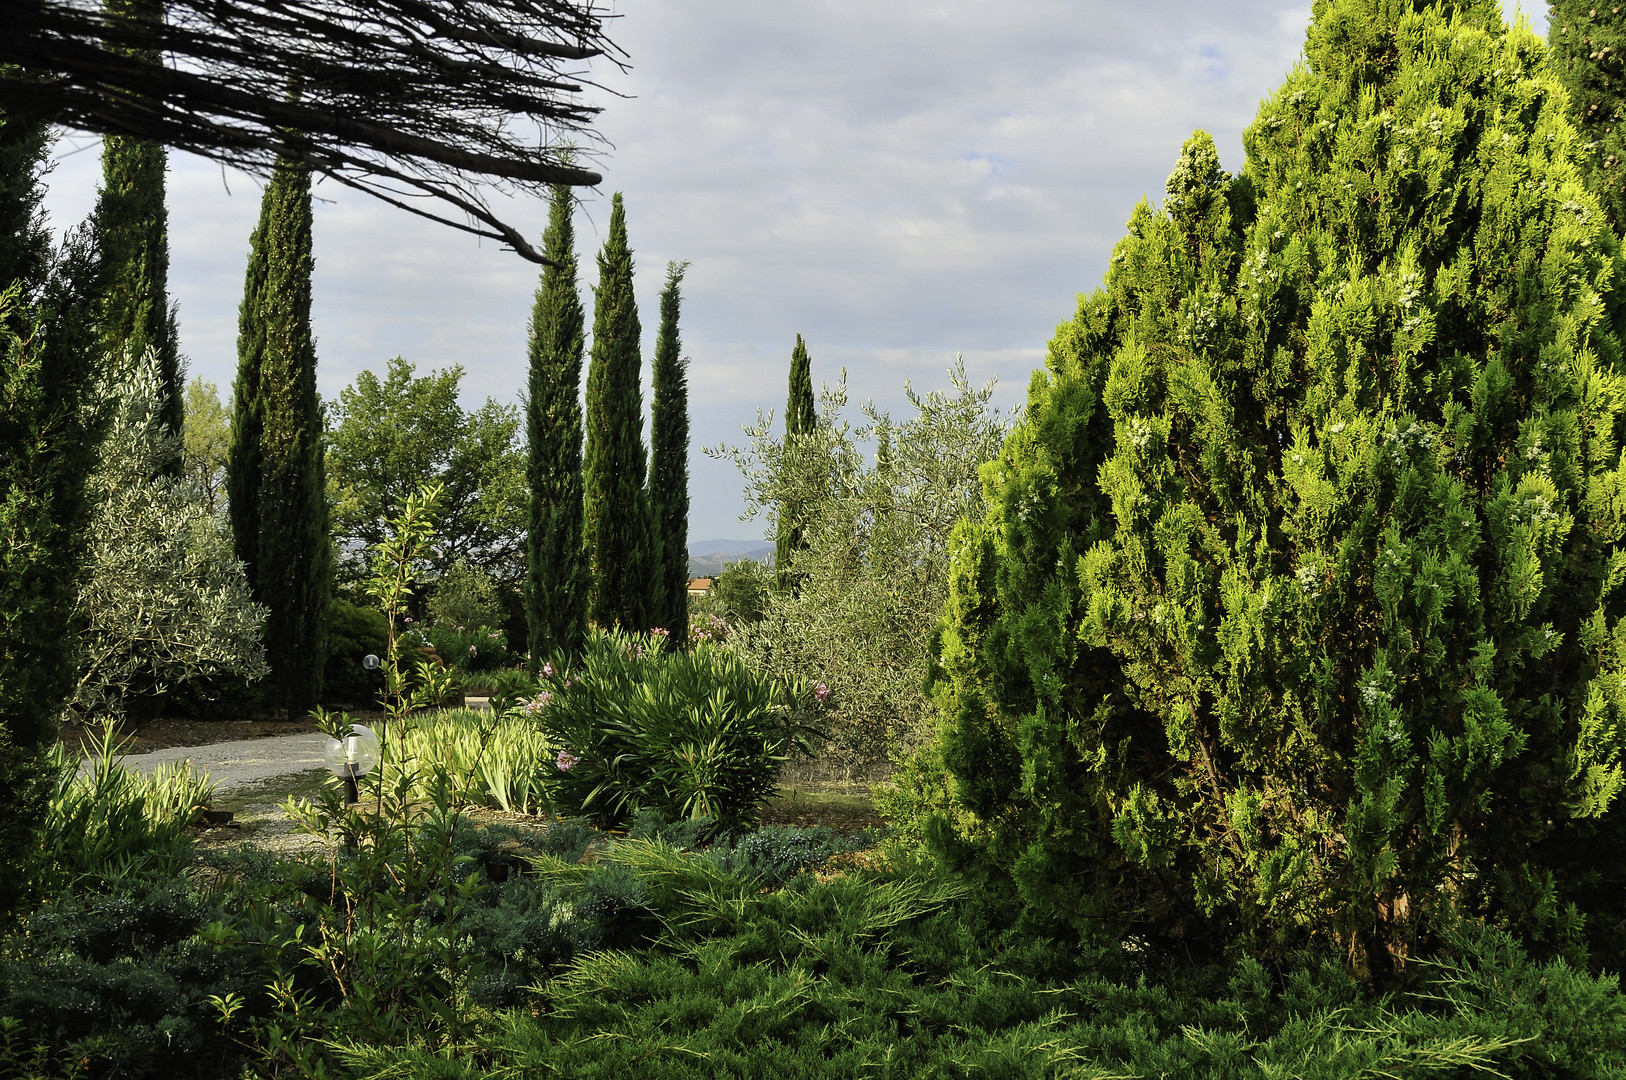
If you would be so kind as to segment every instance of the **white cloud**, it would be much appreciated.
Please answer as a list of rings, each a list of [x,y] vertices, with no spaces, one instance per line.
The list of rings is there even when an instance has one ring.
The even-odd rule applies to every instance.
[[[586,193],[578,224],[587,299],[612,191],[625,191],[649,355],[666,260],[688,259],[682,336],[689,357],[694,440],[692,538],[755,535],[760,526],[738,525],[739,478],[697,448],[739,439],[758,406],[782,409],[790,348],[798,332],[807,337],[818,380],[833,381],[846,365],[855,404],[867,397],[900,410],[905,378],[922,390],[941,386],[957,351],[975,379],[1000,378],[999,404],[1018,402],[1056,324],[1073,313],[1076,293],[1094,288],[1138,198],[1158,197],[1182,141],[1198,126],[1212,132],[1228,169],[1241,165],[1240,131],[1297,59],[1309,13],[1307,0],[1248,0],[1227,4],[1063,0],[755,3],[746,0],[620,0],[613,35],[634,65],[625,76],[602,65],[594,75],[627,98],[600,94],[603,189]],[[325,396],[399,353],[423,368],[462,363],[468,399],[516,399],[525,377],[525,328],[538,272],[510,253],[327,184],[319,188],[314,316]],[[246,241],[258,212],[259,186],[204,161],[177,156],[171,166],[171,281],[191,370],[229,389]],[[99,167],[94,149],[61,160],[48,201],[59,226],[89,211]],[[545,223],[545,206],[510,202],[502,210],[534,237]]]

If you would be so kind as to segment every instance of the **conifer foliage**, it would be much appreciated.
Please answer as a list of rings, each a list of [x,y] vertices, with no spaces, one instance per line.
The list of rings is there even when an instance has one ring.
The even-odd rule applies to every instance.
[[[818,422],[817,410],[812,383],[810,357],[802,337],[798,333],[791,358],[786,415],[785,450],[794,455],[800,437],[811,433]],[[803,515],[807,507],[798,501],[785,501],[778,508],[775,560],[777,584],[781,590],[791,587],[791,565],[796,552],[805,546]]]
[[[252,237],[238,340],[239,358],[227,475],[232,530],[238,558],[244,563],[255,600],[267,607],[266,659],[270,667],[269,703],[294,717],[319,701],[333,565],[323,467],[323,419],[316,391],[316,357],[310,322],[312,256],[312,222],[309,168],[285,161],[278,165],[265,191],[259,223]]]
[[[633,258],[628,243],[622,194],[614,194],[608,235],[598,258],[599,283],[595,293],[593,335],[586,398],[585,495],[585,537],[592,578],[588,617],[601,627],[638,631],[650,629],[657,553],[645,483],[646,467],[640,383],[640,326],[633,289]]]
[[[654,591],[653,625],[669,629],[671,645],[682,647],[687,641],[688,613],[688,457],[689,427],[686,359],[682,357],[679,327],[681,282],[688,263],[669,263],[660,305],[660,325],[652,373],[650,504],[660,552]]]
[[[160,142],[111,134],[103,140],[103,185],[99,192],[97,218],[102,234],[98,240],[108,269],[102,314],[103,339],[109,355],[140,359],[150,348],[157,358],[162,396],[160,418],[172,433],[182,432],[184,391],[175,318],[167,292],[168,252],[166,189],[167,152]],[[105,9],[110,18],[162,23],[164,0],[106,0]]]
[[[528,393],[525,418],[528,444],[527,479],[530,493],[527,544],[527,620],[532,668],[555,654],[579,655],[585,643],[589,574],[583,535],[583,481],[581,388],[585,317],[578,291],[572,215],[574,204],[570,189],[560,184],[552,189],[550,221],[544,237],[544,256],[551,261],[543,270],[530,324]]]
[[[1600,5],[1597,0],[1550,0],[1548,25],[1552,67],[1570,95],[1570,114],[1582,137],[1579,161],[1585,181],[1595,194],[1616,235],[1626,234],[1626,131],[1619,130],[1626,121],[1626,15],[1618,4]]]
[[[1138,205],[1099,289],[1057,330],[1022,422],[986,476],[987,518],[959,534],[939,646],[944,728],[910,780],[935,807],[926,834],[950,860],[1084,926],[1213,945],[1237,935],[1261,949],[1330,938],[1373,978],[1426,944],[1450,908],[1488,914],[1539,938],[1577,930],[1577,911],[1599,932],[1619,920],[1622,754],[1626,747],[1626,470],[1622,464],[1622,262],[1595,200],[1578,181],[1579,141],[1534,35],[1507,30],[1490,0],[1424,7],[1384,0],[1319,0],[1300,64],[1246,130],[1243,172],[1226,175],[1206,133],[1190,138],[1170,178],[1162,210]]]
[[[87,480],[95,460],[101,425],[93,406],[100,369],[96,319],[101,291],[93,232],[76,231],[60,253],[53,256],[39,209],[48,141],[44,127],[0,114],[0,924],[16,911],[28,881],[17,865],[32,844],[52,779],[42,751],[56,733],[60,707],[73,688],[75,635],[70,624],[93,505],[87,495]]]

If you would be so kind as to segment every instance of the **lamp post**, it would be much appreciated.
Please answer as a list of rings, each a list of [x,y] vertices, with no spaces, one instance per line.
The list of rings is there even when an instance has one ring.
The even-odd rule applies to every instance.
[[[364,725],[353,723],[343,737],[329,740],[324,756],[327,767],[345,782],[347,805],[359,802],[358,778],[369,773],[379,760],[380,746],[378,736]]]

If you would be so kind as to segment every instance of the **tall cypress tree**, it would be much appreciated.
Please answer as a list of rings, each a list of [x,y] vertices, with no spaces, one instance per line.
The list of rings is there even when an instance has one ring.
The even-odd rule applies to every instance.
[[[102,160],[104,177],[98,200],[99,241],[107,272],[101,317],[104,344],[110,354],[138,356],[150,348],[156,353],[163,398],[160,416],[174,434],[182,432],[184,392],[174,312],[167,293],[168,249],[165,179],[168,154],[163,146],[151,140],[109,135],[104,138]],[[165,0],[104,0],[108,17],[155,24],[164,18]]]
[[[1518,928],[1527,942],[1549,946],[1586,926],[1609,956],[1621,955],[1626,826],[1626,613],[1619,570],[1625,562],[1626,298],[1617,246],[1574,167],[1584,148],[1533,34],[1504,28],[1498,4],[1317,0],[1304,57],[1244,134],[1244,169],[1227,175],[1207,134],[1195,133],[1175,162],[1161,211],[1142,201],[1109,263],[1106,281],[1055,334],[1025,414],[986,477],[987,518],[958,534],[939,649],[944,729],[916,776],[942,770],[941,812],[925,830],[942,853],[1006,886],[1047,917],[1199,947],[1284,951],[1319,939],[1379,980],[1463,913]]]
[[[817,418],[811,373],[811,361],[802,336],[798,333],[791,358],[786,418],[785,451],[793,454],[799,437],[814,430]],[[791,589],[794,584],[791,567],[796,552],[805,546],[802,516],[804,508],[794,501],[786,501],[779,508],[775,555],[776,579],[779,589]]]
[[[43,755],[56,733],[59,710],[73,688],[76,637],[70,624],[92,508],[85,489],[99,443],[99,424],[91,408],[100,371],[96,321],[101,292],[93,229],[75,232],[60,255],[53,259],[39,209],[48,138],[44,126],[0,114],[0,927],[8,924],[26,898],[29,877],[21,868],[44,810],[54,775]]]
[[[263,199],[259,224],[253,235],[240,318],[239,360],[227,478],[234,541],[256,601],[267,606],[266,642],[270,703],[292,717],[314,706],[320,698],[332,569],[323,464],[323,422],[316,391],[316,357],[310,322],[312,255],[312,222],[309,168],[284,160],[277,163]]]
[[[1582,135],[1579,162],[1585,181],[1595,193],[1617,236],[1626,233],[1626,129],[1626,52],[1626,16],[1616,4],[1601,5],[1595,0],[1551,0],[1549,12],[1550,65],[1570,94],[1570,116]]]
[[[598,259],[599,283],[595,292],[593,336],[586,397],[585,538],[591,573],[589,617],[601,627],[616,625],[635,631],[649,630],[656,554],[645,481],[646,464],[640,384],[640,327],[633,290],[633,257],[628,246],[622,195],[614,194],[608,236]]]
[[[671,644],[682,648],[687,642],[688,614],[688,467],[689,421],[686,373],[687,361],[682,357],[679,331],[680,285],[688,263],[670,262],[660,304],[660,325],[652,374],[650,503],[660,551],[652,623],[669,629]]]
[[[585,639],[590,578],[583,533],[583,470],[581,389],[585,317],[578,291],[572,215],[574,201],[569,187],[553,187],[549,224],[544,236],[544,254],[551,262],[542,272],[529,328],[529,375],[526,426],[528,444],[527,477],[530,497],[527,545],[527,618],[532,669],[549,656],[579,654]]]

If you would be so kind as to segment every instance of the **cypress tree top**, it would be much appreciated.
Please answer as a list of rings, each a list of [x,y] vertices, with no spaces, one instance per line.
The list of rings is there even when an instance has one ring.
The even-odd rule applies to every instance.
[[[1161,212],[1142,202],[1111,259],[1106,282],[1055,335],[1022,423],[987,476],[988,518],[960,536],[940,642],[949,725],[934,751],[959,809],[929,829],[941,849],[1077,924],[1179,938],[1188,949],[1239,935],[1259,950],[1328,938],[1374,977],[1426,945],[1453,908],[1509,920],[1531,936],[1567,934],[1565,903],[1599,914],[1594,929],[1617,925],[1626,875],[1615,796],[1626,780],[1626,565],[1622,265],[1617,244],[1576,169],[1580,146],[1540,43],[1527,29],[1507,31],[1493,2],[1423,6],[1397,0],[1318,0],[1302,63],[1246,130],[1243,173],[1226,175],[1207,134],[1193,135],[1172,172]]]

